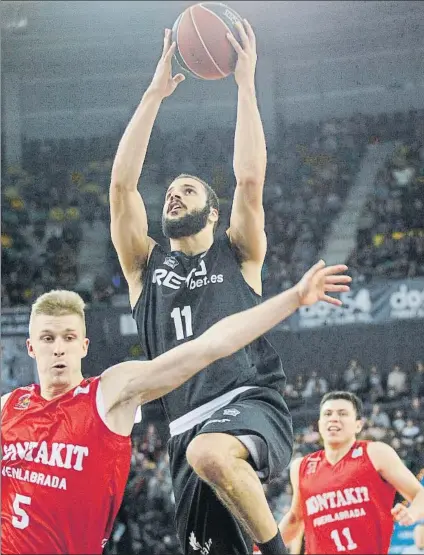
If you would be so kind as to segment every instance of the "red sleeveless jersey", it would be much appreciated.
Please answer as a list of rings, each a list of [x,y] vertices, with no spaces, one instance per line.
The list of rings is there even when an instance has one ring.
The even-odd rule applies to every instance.
[[[130,467],[131,453],[131,438],[118,435],[109,430],[98,413],[96,398],[100,378],[89,378],[64,395],[50,401],[42,399],[38,385],[16,389],[7,400],[2,412],[2,455],[1,484],[2,554],[101,554],[108,538],[121,503]]]
[[[349,554],[387,554],[393,529],[393,519],[391,515],[395,494],[395,489],[383,479],[374,467],[367,453],[367,441],[357,441],[339,463],[332,466],[327,460],[323,450],[307,455],[301,462],[299,474],[299,488],[305,528],[305,546],[307,554],[338,554],[342,552]]]

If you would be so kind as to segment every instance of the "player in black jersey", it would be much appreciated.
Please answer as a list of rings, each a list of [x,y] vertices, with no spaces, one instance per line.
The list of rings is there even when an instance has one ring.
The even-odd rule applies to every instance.
[[[237,182],[229,229],[222,237],[214,237],[219,208],[215,192],[199,178],[183,174],[176,178],[167,190],[163,212],[163,231],[170,240],[170,251],[164,250],[149,237],[146,211],[137,187],[153,125],[163,99],[171,94],[184,78],[181,74],[172,78],[171,61],[175,46],[170,43],[170,30],[165,33],[163,52],[152,81],[122,138],[113,164],[110,194],[112,239],[129,286],[130,300],[142,345],[150,360],[184,342],[196,338],[220,319],[259,304],[262,291],[261,271],[266,251],[262,197],[266,165],[266,146],[255,94],[254,78],[256,61],[255,37],[250,25],[239,25],[242,46],[230,39],[239,56],[235,76],[238,87],[238,104],[234,154],[234,169]],[[205,371],[160,399],[170,426],[170,464],[176,503],[177,532],[186,554],[228,555],[246,555],[252,552],[252,538],[265,555],[281,555],[285,550],[277,525],[268,506],[261,483],[273,479],[288,465],[292,452],[292,427],[290,415],[282,395],[285,379],[279,357],[267,339],[263,337],[229,357],[210,365]],[[349,279],[345,276],[328,290],[341,291]],[[325,301],[340,304],[334,299],[326,296]]]

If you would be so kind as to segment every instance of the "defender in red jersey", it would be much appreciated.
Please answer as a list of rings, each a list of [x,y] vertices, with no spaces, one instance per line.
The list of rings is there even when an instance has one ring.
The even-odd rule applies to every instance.
[[[404,526],[412,524],[424,516],[424,488],[415,477],[404,465],[394,450],[386,443],[358,441],[355,436],[361,431],[362,402],[350,392],[331,392],[323,397],[320,407],[319,430],[324,442],[324,449],[293,461],[290,471],[294,494],[291,507],[280,523],[279,527],[285,542],[290,544],[304,529],[306,554],[338,554],[342,552],[357,554],[388,554],[394,519]],[[410,502],[409,508],[399,503],[392,509],[396,490]]]
[[[326,292],[348,290],[349,277],[337,275],[347,269],[344,265],[325,268],[323,262],[310,269],[295,287],[255,307],[221,320],[197,338],[187,342],[148,362],[125,362],[110,368],[96,378],[82,379],[81,360],[86,356],[89,342],[85,329],[84,302],[78,294],[68,291],[52,291],[41,296],[33,305],[30,320],[30,337],[27,341],[29,355],[36,360],[40,384],[17,389],[1,398],[2,414],[2,554],[100,554],[108,538],[121,503],[130,465],[131,449],[130,435],[138,406],[164,395],[216,360],[230,355],[251,342],[294,312],[301,305],[328,299]]]

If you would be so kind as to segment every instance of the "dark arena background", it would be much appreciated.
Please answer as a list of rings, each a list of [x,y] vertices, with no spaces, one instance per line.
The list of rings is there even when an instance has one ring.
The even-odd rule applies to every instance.
[[[227,2],[250,21],[258,38],[257,93],[267,141],[268,162],[264,196],[268,252],[263,270],[265,297],[291,287],[320,256],[328,263],[346,262],[354,282],[350,293],[342,294],[343,309],[321,304],[300,310],[269,336],[280,353],[287,376],[285,396],[293,415],[296,458],[319,448],[320,440],[316,425],[319,398],[330,389],[347,389],[360,395],[367,410],[362,438],[385,441],[395,448],[406,465],[418,476],[424,463],[424,3],[411,1],[283,2]],[[92,338],[89,354],[83,363],[84,376],[95,375],[119,361],[143,358],[128,302],[128,291],[110,237],[108,195],[112,163],[120,138],[152,76],[162,48],[163,29],[170,26],[190,2],[89,2],[5,1],[1,8],[1,69],[2,335],[1,394],[37,380],[33,361],[25,353],[29,308],[36,296],[55,287],[78,291],[87,303],[88,336]],[[167,186],[178,173],[198,174],[212,185],[221,200],[221,228],[227,225],[235,183],[232,162],[237,96],[233,76],[215,82],[189,78],[164,102],[155,125],[139,187],[148,209],[150,235],[162,244],[161,211]],[[105,554],[180,555],[173,521],[174,501],[171,487],[166,444],[169,432],[156,402],[147,406],[142,423],[134,427],[132,465],[125,497]],[[290,505],[292,493],[287,471],[265,489],[276,519],[280,519]],[[395,529],[390,552],[400,553],[414,545],[412,528]]]

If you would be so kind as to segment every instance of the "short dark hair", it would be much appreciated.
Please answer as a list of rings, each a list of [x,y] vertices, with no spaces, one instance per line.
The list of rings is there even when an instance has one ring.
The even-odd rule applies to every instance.
[[[320,403],[320,413],[322,408],[322,407],[327,401],[334,400],[339,400],[339,399],[348,401],[352,404],[355,410],[358,420],[362,418],[363,412],[363,405],[361,399],[354,394],[348,391],[333,391],[328,393],[324,395]]]

